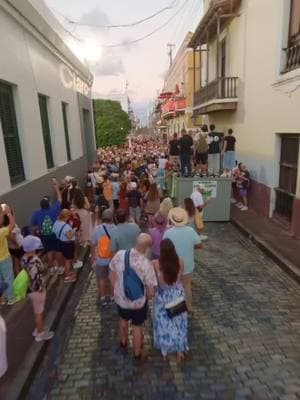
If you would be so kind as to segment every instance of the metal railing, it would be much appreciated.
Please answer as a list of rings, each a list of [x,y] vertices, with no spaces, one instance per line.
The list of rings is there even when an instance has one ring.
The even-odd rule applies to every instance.
[[[287,59],[286,66],[283,72],[288,72],[295,69],[300,68],[300,43],[293,45],[285,49]]]
[[[194,106],[205,103],[205,102],[216,99],[222,99],[237,98],[237,87],[238,77],[221,77],[209,83],[198,91],[194,93]]]

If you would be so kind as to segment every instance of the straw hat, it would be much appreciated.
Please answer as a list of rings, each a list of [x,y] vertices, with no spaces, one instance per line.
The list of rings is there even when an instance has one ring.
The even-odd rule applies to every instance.
[[[168,218],[173,225],[176,226],[185,226],[188,222],[188,215],[186,211],[182,208],[180,207],[176,207],[171,209],[168,215]]]

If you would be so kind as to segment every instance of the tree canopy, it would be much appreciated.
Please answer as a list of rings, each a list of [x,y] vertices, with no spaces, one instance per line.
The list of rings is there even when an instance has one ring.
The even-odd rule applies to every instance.
[[[94,100],[95,123],[96,131],[96,141],[98,147],[105,147],[113,145],[119,145],[125,142],[126,138],[130,131],[131,127],[131,122],[129,117],[127,113],[122,109],[121,105],[118,101],[106,100],[102,99]]]

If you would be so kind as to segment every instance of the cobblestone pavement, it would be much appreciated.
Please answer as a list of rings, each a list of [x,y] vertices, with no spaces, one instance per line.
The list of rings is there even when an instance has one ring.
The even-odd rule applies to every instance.
[[[88,288],[81,297],[72,331],[59,367],[59,372],[48,399],[54,400],[75,399],[129,400],[230,399],[269,399],[292,400],[300,399],[300,287],[229,224],[209,224],[206,229],[210,239],[198,256],[199,260],[194,280],[194,313],[189,323],[190,355],[186,363],[178,367],[174,358],[165,363],[151,345],[151,327],[149,321],[146,327],[145,350],[149,358],[140,364],[134,362],[130,354],[122,355],[117,348],[117,319],[115,305],[99,311],[96,305],[96,287],[94,274],[90,274]]]

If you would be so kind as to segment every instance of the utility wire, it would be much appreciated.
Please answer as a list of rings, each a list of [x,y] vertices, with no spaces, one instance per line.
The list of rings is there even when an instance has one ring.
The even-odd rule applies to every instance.
[[[159,31],[168,25],[182,10],[185,6],[190,0],[185,0],[183,4],[181,6],[166,22],[155,29],[151,32],[137,39],[119,43],[117,44],[109,45],[105,45],[102,47],[110,48],[121,47],[126,46],[130,44],[134,44],[144,40],[152,36]]]
[[[106,29],[113,28],[124,28],[133,27],[141,24],[148,21],[169,10],[174,8],[177,4],[179,0],[173,0],[170,4],[161,9],[153,14],[137,21],[125,24],[118,24],[104,25],[85,23],[78,21],[73,20],[54,8],[52,8],[53,11],[62,17],[69,23],[73,25],[90,27]]]
[[[152,36],[159,31],[168,25],[182,10],[185,6],[190,0],[185,0],[184,2],[178,10],[163,24],[149,33],[139,38],[132,40],[118,43],[109,45],[102,45],[103,48],[110,48],[125,47],[131,44],[134,44],[144,40]],[[80,42],[84,42],[84,40],[77,37],[73,34],[70,31],[66,30],[74,39]]]

